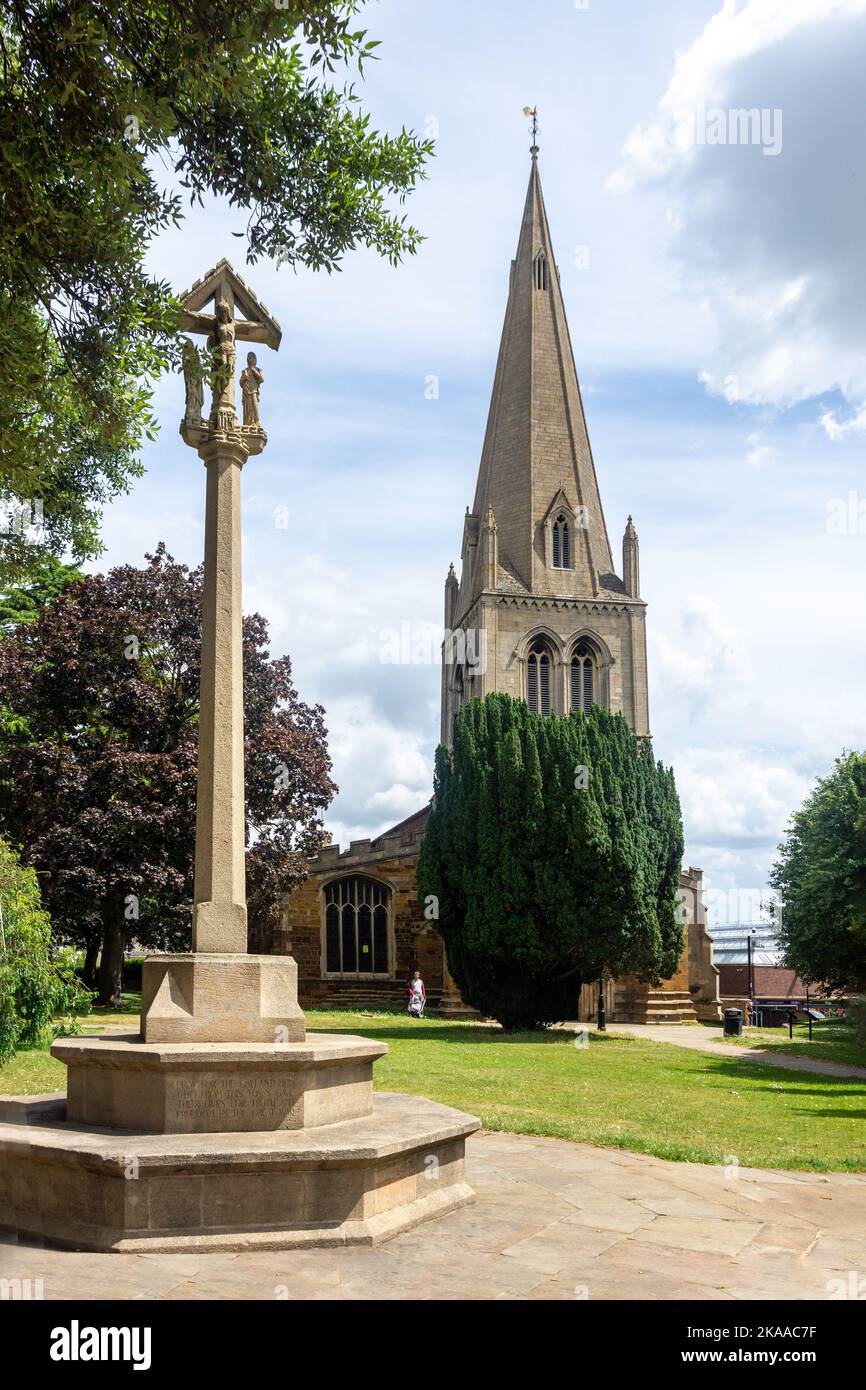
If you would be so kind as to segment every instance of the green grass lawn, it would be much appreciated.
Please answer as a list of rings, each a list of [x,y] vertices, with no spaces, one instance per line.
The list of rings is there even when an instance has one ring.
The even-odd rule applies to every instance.
[[[505,1035],[494,1029],[428,1019],[416,1024],[404,1015],[307,1012],[310,1031],[352,1032],[387,1041],[391,1051],[375,1068],[377,1089],[421,1094],[479,1115],[486,1128],[559,1137],[644,1152],[671,1159],[718,1163],[735,1154],[741,1166],[866,1171],[866,1083],[788,1071],[775,1073],[760,1063],[714,1056],[628,1036],[591,1037],[590,1049],[576,1049],[573,1036],[558,1030],[539,1034]]]
[[[138,1029],[141,1004],[141,992],[123,992],[121,996],[121,1009],[116,1009],[109,1007],[94,1007],[89,1014],[81,1017],[82,1031],[88,1033],[105,1031],[109,1027],[113,1028],[123,1026],[134,1032]]]
[[[592,1036],[589,1049],[575,1047],[573,1035],[563,1031],[507,1035],[494,1028],[432,1019],[414,1022],[401,1013],[307,1011],[309,1031],[353,1033],[387,1042],[391,1051],[375,1067],[376,1089],[423,1095],[478,1115],[488,1129],[551,1136],[703,1163],[723,1163],[733,1154],[741,1165],[806,1170],[866,1170],[866,1083],[790,1071],[776,1072],[757,1062],[689,1051],[681,1047],[625,1036]],[[0,1073],[0,1092],[23,1094],[64,1088],[64,1069],[44,1052],[22,1053]]]
[[[66,1088],[66,1067],[54,1060],[47,1049],[22,1050],[5,1068],[0,1066],[0,1094],[22,1095],[62,1090]],[[121,995],[122,1007],[118,1009],[107,1007],[94,1007],[90,1013],[79,1018],[82,1035],[93,1035],[115,1030],[133,1032],[138,1032],[141,1000],[140,992],[125,993]]]
[[[844,1019],[813,1023],[813,1040],[809,1041],[808,1024],[795,1024],[793,1040],[789,1039],[788,1027],[773,1029],[747,1028],[741,1038],[719,1038],[720,1044],[726,1046],[771,1049],[785,1055],[809,1057],[866,1067],[866,1046],[857,1039],[852,1025]]]

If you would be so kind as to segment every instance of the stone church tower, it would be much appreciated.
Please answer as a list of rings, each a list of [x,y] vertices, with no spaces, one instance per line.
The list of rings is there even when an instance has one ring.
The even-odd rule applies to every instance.
[[[461,579],[450,569],[445,586],[441,737],[450,743],[455,713],[465,699],[497,691],[527,700],[537,711],[563,713],[595,702],[624,715],[636,735],[649,733],[645,618],[646,606],[640,595],[638,538],[630,516],[622,539],[622,576],[616,574],[593,460],[537,164],[535,147],[516,256],[511,266],[509,293],[473,506],[464,519]]]
[[[525,699],[537,712],[564,712],[597,703],[623,715],[636,735],[649,734],[645,618],[646,606],[640,593],[638,536],[629,516],[623,537],[621,577],[616,574],[593,462],[534,148],[531,173],[509,293],[473,507],[464,520],[461,578],[451,566],[446,580],[442,674],[442,741],[450,743],[455,713],[464,700],[497,691]],[[416,871],[429,805],[374,838],[325,847],[309,866],[309,877],[287,900],[270,948],[296,956],[302,1007],[404,1004],[410,971],[421,968],[431,1006],[451,1018],[468,1013],[448,969],[443,940],[425,919],[417,899]],[[614,1021],[660,1022],[719,1017],[718,976],[705,923],[701,870],[689,868],[680,877],[687,940],[679,969],[659,989],[625,976],[606,985],[608,1016]],[[598,985],[586,984],[574,1004],[577,1018],[594,1018]]]

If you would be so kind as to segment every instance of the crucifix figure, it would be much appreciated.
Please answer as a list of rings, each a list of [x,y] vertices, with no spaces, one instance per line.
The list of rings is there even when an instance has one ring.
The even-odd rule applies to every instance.
[[[196,419],[188,394],[195,372],[188,350],[184,348],[184,370],[187,381],[187,410],[180,431],[186,443],[198,449],[209,439],[241,436],[244,440],[247,454],[258,454],[266,441],[260,421],[258,403],[263,374],[257,366],[254,353],[248,356],[248,366],[240,376],[242,392],[247,390],[248,371],[254,370],[256,384],[255,405],[245,406],[243,426],[238,423],[236,412],[236,382],[237,340],[263,343],[277,350],[281,339],[281,328],[267,309],[251,292],[243,280],[226,260],[222,261],[180,298],[183,307],[182,328],[206,338],[210,364],[211,408],[206,420]],[[204,307],[213,301],[213,312],[206,312]]]
[[[235,367],[236,363],[235,326],[231,304],[225,296],[216,300],[213,328],[208,340],[212,364],[212,403],[210,419],[211,428],[230,432],[237,424],[235,412]]]
[[[247,456],[260,454],[268,440],[259,418],[259,392],[263,375],[252,352],[240,380],[244,399],[243,424],[238,422],[235,406],[236,339],[259,342],[278,349],[281,327],[225,259],[181,297],[183,329],[206,336],[210,358],[211,410],[205,419],[189,349],[185,349],[187,408],[179,430],[186,444],[196,449],[207,470],[193,930],[193,951],[203,953],[247,953],[245,874],[245,824],[242,645],[240,475]],[[204,310],[213,301],[213,312]]]

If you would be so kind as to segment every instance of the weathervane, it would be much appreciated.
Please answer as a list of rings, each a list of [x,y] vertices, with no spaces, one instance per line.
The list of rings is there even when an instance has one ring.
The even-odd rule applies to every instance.
[[[524,116],[531,119],[532,146],[530,151],[534,159],[538,152],[537,135],[538,127],[537,106],[525,106],[523,109]]]

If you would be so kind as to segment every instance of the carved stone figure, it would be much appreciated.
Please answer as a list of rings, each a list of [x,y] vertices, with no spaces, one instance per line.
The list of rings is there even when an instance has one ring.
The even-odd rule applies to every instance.
[[[236,427],[235,400],[235,367],[236,363],[235,326],[231,304],[224,298],[219,298],[216,303],[216,311],[213,332],[208,340],[213,365],[212,372],[213,397],[210,423],[212,428],[226,432]]]
[[[185,338],[182,353],[182,366],[185,383],[185,422],[198,425],[202,420],[204,401],[204,386],[201,365],[197,349],[190,338]]]
[[[258,368],[256,354],[250,351],[247,356],[247,365],[240,375],[240,384],[242,393],[243,411],[243,426],[248,427],[261,428],[259,407],[260,390],[264,377],[262,370]]]

